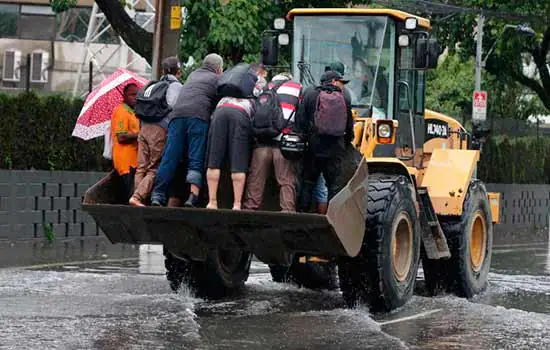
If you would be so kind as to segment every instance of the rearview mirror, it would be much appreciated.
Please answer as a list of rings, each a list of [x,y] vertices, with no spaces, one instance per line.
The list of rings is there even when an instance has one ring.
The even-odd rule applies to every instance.
[[[416,44],[414,58],[414,64],[416,69],[426,69],[428,64],[428,42],[427,38],[418,37],[416,41]]]
[[[269,35],[262,38],[262,52],[261,50],[262,58],[262,64],[268,66],[273,66],[277,65],[278,59],[278,36]]]

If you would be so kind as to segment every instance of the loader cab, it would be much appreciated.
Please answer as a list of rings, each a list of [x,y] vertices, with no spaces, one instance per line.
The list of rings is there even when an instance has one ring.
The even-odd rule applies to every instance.
[[[292,27],[284,35],[287,42],[289,33],[292,38],[292,54],[291,69],[294,76],[303,84],[305,88],[319,84],[319,79],[326,69],[336,66],[344,69],[344,77],[350,81],[346,86],[357,122],[365,124],[373,122],[377,125],[372,132],[377,134],[380,126],[386,133],[389,125],[391,129],[390,135],[374,146],[364,147],[366,143],[379,139],[366,134],[363,138],[362,152],[368,157],[396,157],[408,163],[414,163],[415,155],[419,160],[425,137],[424,112],[425,88],[425,71],[437,65],[438,49],[429,34],[430,25],[428,20],[412,16],[404,12],[385,9],[293,9],[286,18],[292,21]],[[269,47],[264,40],[264,55],[269,52]],[[283,27],[279,19],[278,29]]]

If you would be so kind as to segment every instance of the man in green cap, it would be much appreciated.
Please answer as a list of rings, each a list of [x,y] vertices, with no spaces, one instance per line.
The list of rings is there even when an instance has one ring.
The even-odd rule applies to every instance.
[[[334,61],[336,62],[333,62],[329,65],[325,67],[325,72],[330,71],[335,71],[339,73],[344,77],[345,75],[345,67],[343,63]],[[350,101],[354,101],[357,99],[352,98],[352,94],[349,88],[345,87],[344,90],[344,94],[346,98]]]

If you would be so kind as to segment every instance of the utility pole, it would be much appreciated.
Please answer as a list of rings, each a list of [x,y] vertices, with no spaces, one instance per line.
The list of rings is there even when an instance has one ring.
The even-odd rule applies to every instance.
[[[475,91],[481,91],[481,74],[483,66],[483,59],[482,55],[483,51],[483,30],[485,18],[482,12],[478,17],[477,22],[477,38],[476,61],[475,85]]]
[[[169,56],[179,56],[179,38],[182,21],[181,12],[182,8],[179,0],[156,0],[155,5],[155,26],[153,38],[153,48],[152,71],[153,79],[158,79],[161,75],[161,63],[163,59]]]
[[[485,19],[483,13],[480,13],[477,20],[477,36],[476,59],[475,86],[475,91],[481,91],[481,75],[483,63],[483,30]],[[472,133],[475,133],[476,124],[480,122],[474,119],[472,113]],[[477,163],[472,175],[474,179],[477,179],[478,168]],[[482,144],[480,144],[480,153],[482,148]]]

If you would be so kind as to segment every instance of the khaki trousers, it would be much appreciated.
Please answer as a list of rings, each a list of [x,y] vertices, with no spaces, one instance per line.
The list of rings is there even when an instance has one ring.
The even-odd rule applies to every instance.
[[[280,188],[280,206],[282,211],[291,212],[296,212],[296,168],[295,163],[283,157],[278,147],[271,147],[267,146],[256,148],[253,152],[252,158],[247,179],[246,192],[244,209],[255,210],[261,208],[266,181],[271,169],[271,165],[273,164],[276,179]]]
[[[135,190],[133,196],[144,203],[147,200],[151,193],[155,178],[165,146],[167,131],[163,128],[155,124],[142,124],[138,138],[138,167],[135,176]]]

